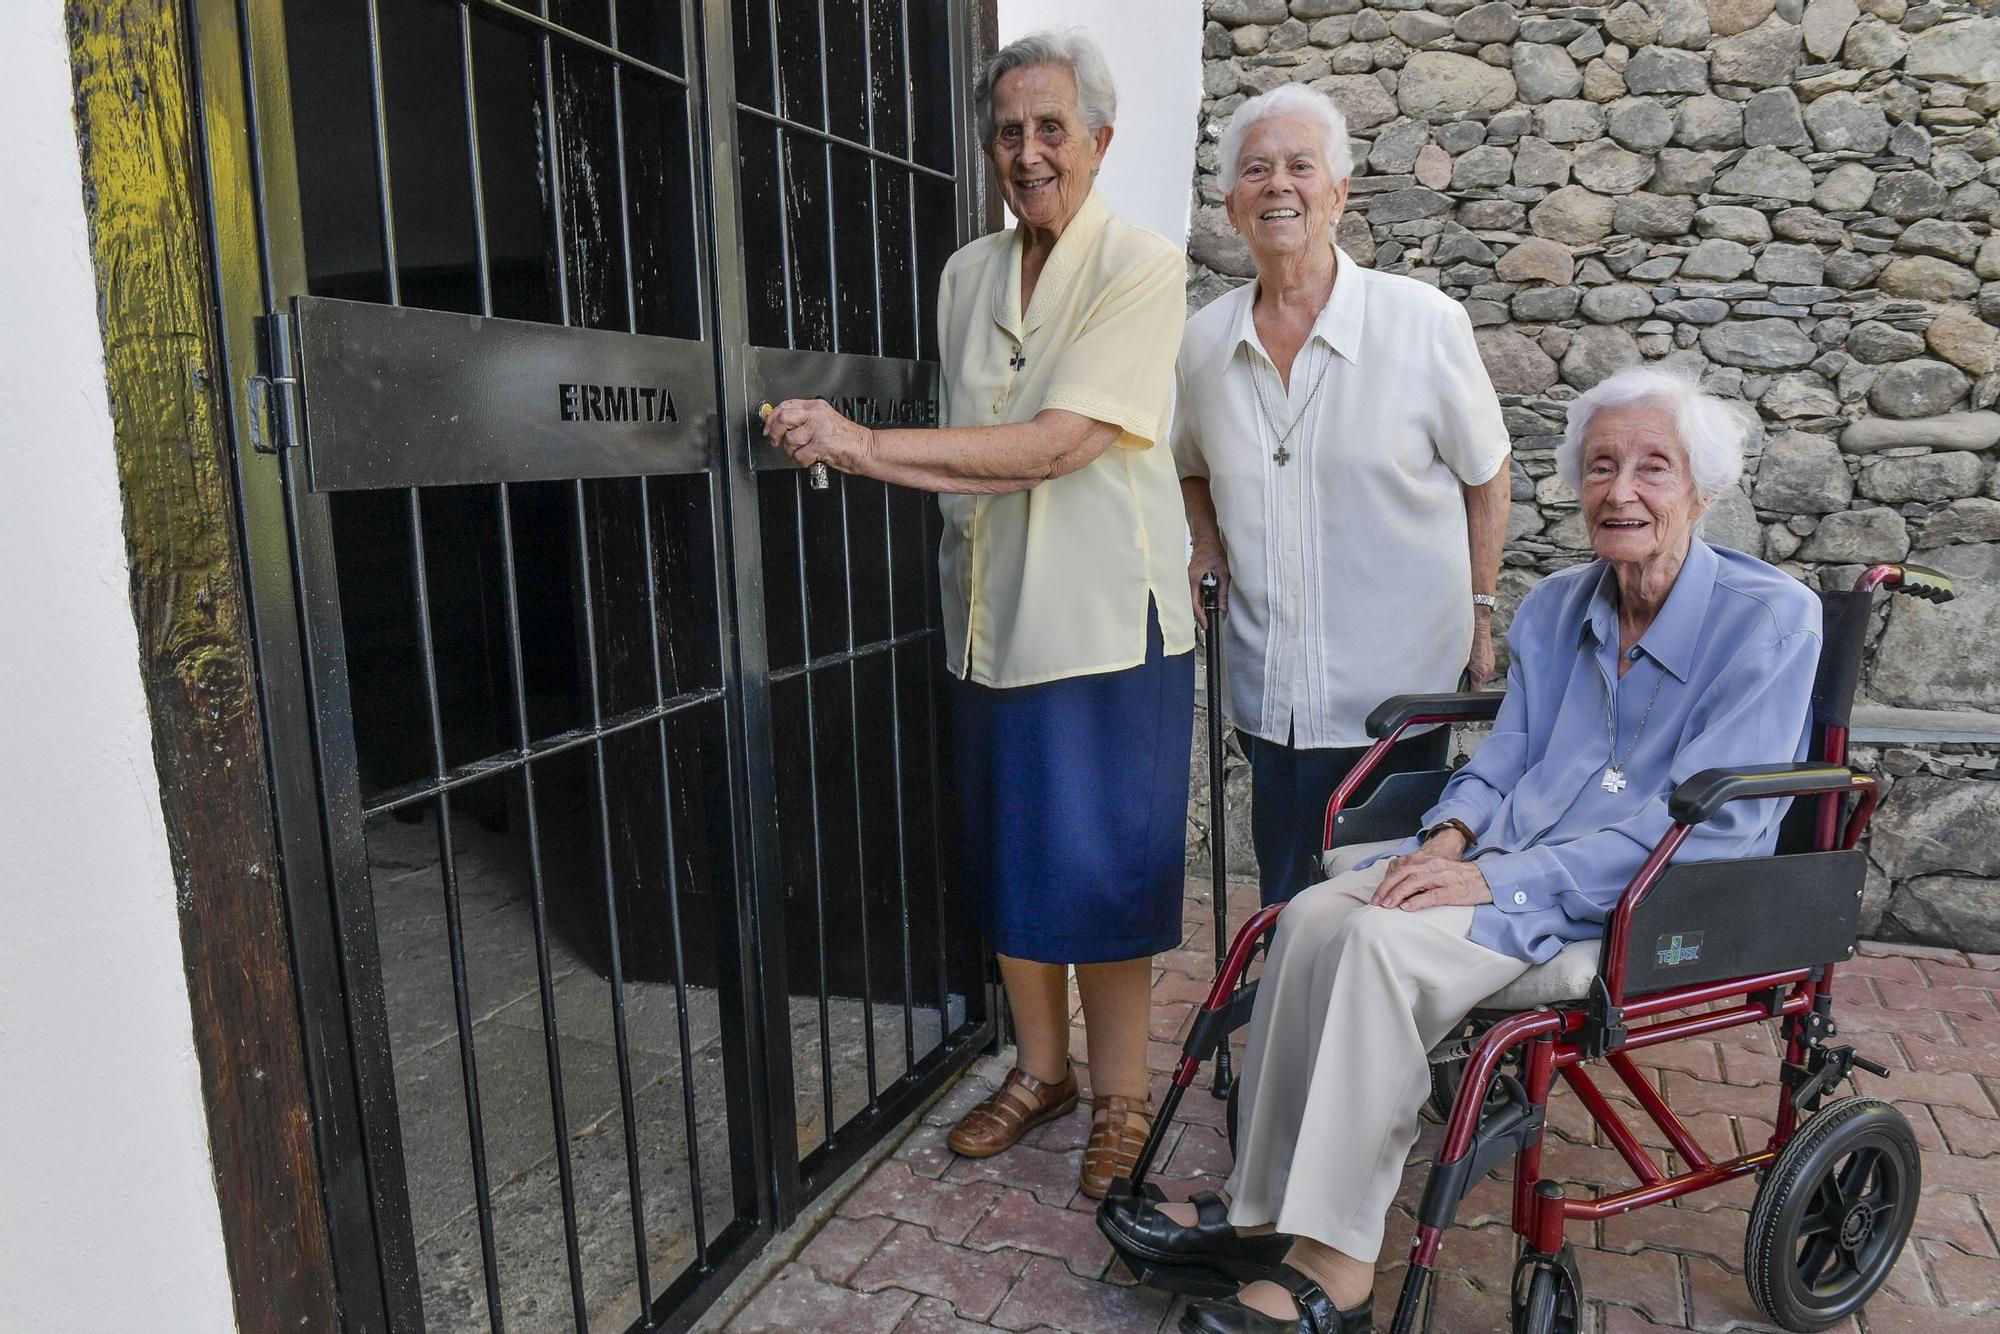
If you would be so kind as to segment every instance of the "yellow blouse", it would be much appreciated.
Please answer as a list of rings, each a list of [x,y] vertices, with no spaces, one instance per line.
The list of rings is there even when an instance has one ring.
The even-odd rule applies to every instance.
[[[1114,217],[1093,189],[1050,253],[1025,314],[1020,310],[1022,237],[1018,228],[974,240],[947,261],[938,298],[945,421],[956,428],[1028,421],[1043,409],[1064,409],[1122,428],[1120,441],[1082,469],[1024,491],[998,495],[944,495],[940,569],[948,667],[957,676],[989,687],[1012,687],[1136,667],[1145,661],[1148,598],[1157,605],[1165,655],[1191,651],[1195,633],[1185,580],[1185,526],[1174,459],[1161,443],[1169,415],[1175,360],[1185,319],[1184,260],[1166,239]]]

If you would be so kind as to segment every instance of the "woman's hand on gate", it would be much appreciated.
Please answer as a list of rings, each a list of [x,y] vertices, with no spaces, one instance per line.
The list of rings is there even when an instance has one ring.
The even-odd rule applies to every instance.
[[[1227,557],[1219,547],[1196,544],[1188,564],[1188,577],[1194,617],[1198,625],[1206,632],[1209,628],[1201,588],[1202,578],[1208,573],[1215,573],[1218,584],[1218,612],[1227,615],[1231,579]]]
[[[865,474],[875,446],[875,433],[837,412],[822,399],[788,399],[775,406],[764,421],[764,432],[770,443],[784,450],[801,468],[820,461],[844,473]]]
[[[1492,891],[1475,862],[1452,861],[1439,857],[1404,856],[1393,859],[1372,900],[1373,905],[1410,911],[1443,906],[1475,906],[1493,902]]]

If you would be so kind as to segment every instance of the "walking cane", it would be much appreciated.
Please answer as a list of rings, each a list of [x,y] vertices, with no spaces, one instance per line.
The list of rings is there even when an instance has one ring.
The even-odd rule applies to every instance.
[[[1213,570],[1202,574],[1199,592],[1207,623],[1206,646],[1206,683],[1210,784],[1209,805],[1213,915],[1217,970],[1220,974],[1228,951],[1226,859],[1224,745],[1222,717],[1219,581]],[[1218,1045],[1212,1095],[1218,1099],[1227,1099],[1232,1081],[1230,1047],[1226,1034]]]

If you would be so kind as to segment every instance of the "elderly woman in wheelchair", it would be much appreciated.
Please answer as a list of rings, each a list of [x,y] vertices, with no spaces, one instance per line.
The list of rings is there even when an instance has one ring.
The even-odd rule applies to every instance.
[[[1562,1236],[1565,1202],[1556,1183],[1536,1181],[1543,1110],[1555,1072],[1575,1083],[1595,1115],[1602,1100],[1576,1063],[1604,1054],[1664,1128],[1674,1118],[1626,1056],[1623,965],[1598,968],[1599,937],[1631,933],[1619,904],[1677,863],[1769,856],[1791,793],[1857,791],[1872,812],[1872,782],[1838,767],[1793,765],[1809,753],[1822,601],[1794,579],[1755,558],[1703,542],[1701,514],[1741,476],[1744,423],[1684,378],[1640,368],[1610,377],[1573,403],[1557,470],[1578,495],[1596,561],[1546,577],[1523,602],[1508,634],[1511,663],[1496,717],[1486,696],[1403,697],[1378,712],[1383,746],[1412,723],[1493,715],[1494,732],[1449,782],[1413,837],[1331,853],[1328,878],[1246,926],[1188,1051],[1226,1039],[1231,988],[1272,915],[1280,913],[1255,992],[1227,1204],[1211,1192],[1171,1205],[1152,1186],[1113,1195],[1099,1224],[1142,1279],[1216,1297],[1190,1307],[1179,1327],[1194,1334],[1276,1331],[1329,1334],[1371,1330],[1375,1262],[1430,1083],[1431,1051],[1483,1007],[1529,1011],[1490,1033],[1467,1078],[1478,1090],[1512,1088],[1514,1103],[1461,1096],[1419,1217],[1419,1241],[1394,1328],[1409,1329],[1440,1233],[1467,1189],[1504,1157],[1517,1153],[1516,1226],[1543,1271],[1517,1287],[1516,1328],[1575,1329],[1579,1301]],[[1700,1171],[1668,1181],[1621,1125],[1609,1133],[1652,1196],[1586,1203],[1616,1212],[1771,1166],[1776,1151],[1715,1164],[1673,1123],[1669,1141]],[[1773,977],[1767,1018],[1825,1009],[1822,967]],[[1584,974],[1558,992],[1571,1011],[1504,994],[1534,968],[1557,973],[1583,959]],[[1799,1020],[1790,1057],[1819,1078],[1828,1060]],[[1698,931],[1660,950],[1663,968],[1702,957]],[[1185,1055],[1172,1098],[1193,1076]],[[1519,1076],[1495,1073],[1503,1058],[1518,1063]]]

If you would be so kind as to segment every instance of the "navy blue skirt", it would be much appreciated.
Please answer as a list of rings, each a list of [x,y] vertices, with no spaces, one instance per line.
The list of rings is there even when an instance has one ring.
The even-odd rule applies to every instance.
[[[1185,830],[1193,717],[1194,653],[1165,657],[1156,613],[1149,611],[1147,661],[1130,669],[1002,690],[954,680],[953,687],[960,865],[967,889],[982,906],[988,942],[1001,954],[1039,962],[1073,964],[1128,960],[1174,949],[1181,941]]]

